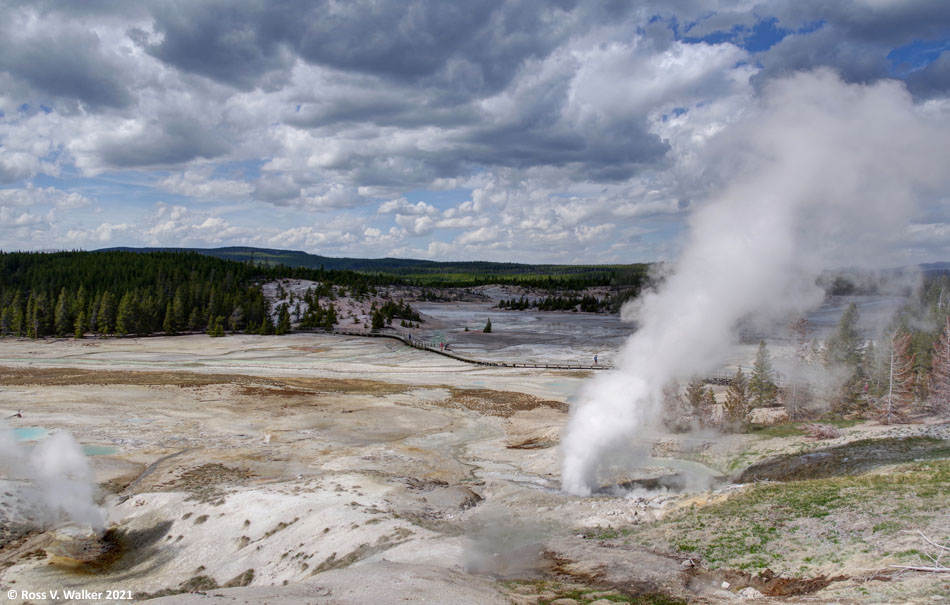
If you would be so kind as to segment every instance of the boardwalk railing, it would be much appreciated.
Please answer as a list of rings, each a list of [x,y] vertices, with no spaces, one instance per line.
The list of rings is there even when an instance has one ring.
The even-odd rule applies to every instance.
[[[388,338],[397,340],[409,346],[448,357],[463,362],[482,366],[516,368],[571,370],[601,370],[612,369],[613,365],[605,364],[588,365],[580,364],[526,363],[492,361],[467,357],[441,347],[439,343],[410,337],[394,329],[386,328],[374,331],[348,328],[339,328],[325,333],[330,334],[365,337]],[[728,385],[734,376],[734,372],[726,370],[719,370],[704,377],[702,381],[709,384]],[[786,379],[781,373],[773,373],[773,383],[780,388],[784,388],[788,384]]]
[[[598,370],[609,369],[613,366],[599,364],[593,365],[554,363],[529,363],[492,361],[467,357],[441,347],[439,343],[415,338],[411,338],[407,335],[393,329],[386,328],[375,331],[341,328],[327,333],[355,336],[388,338],[397,340],[409,346],[445,356],[463,362],[478,365],[496,367],[546,369],[571,370]]]

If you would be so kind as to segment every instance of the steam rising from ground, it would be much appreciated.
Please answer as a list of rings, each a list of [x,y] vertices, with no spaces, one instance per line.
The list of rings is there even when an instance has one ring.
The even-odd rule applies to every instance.
[[[757,109],[716,136],[703,151],[708,177],[720,192],[695,210],[680,259],[659,291],[648,293],[625,311],[625,317],[637,320],[639,327],[618,353],[615,370],[600,374],[584,386],[563,437],[563,489],[578,495],[589,495],[616,454],[626,451],[637,432],[658,418],[664,384],[718,368],[728,356],[739,321],[786,320],[820,304],[823,293],[814,280],[823,268],[837,266],[872,266],[900,260],[894,253],[920,198],[948,180],[945,163],[950,147],[945,107],[915,105],[901,83],[884,81],[871,86],[847,85],[829,70],[800,74],[771,84]]]
[[[464,553],[465,567],[470,573],[487,574],[502,578],[524,578],[534,576],[541,565],[541,554],[544,547],[539,537],[547,534],[540,524],[529,519],[512,517],[508,512],[495,509],[486,509],[470,520],[466,528],[467,539]]]
[[[95,480],[87,458],[81,447],[69,433],[56,431],[33,448],[25,448],[17,443],[13,431],[0,424],[0,476],[15,480],[18,487],[16,496],[21,502],[18,510],[12,511],[15,520],[26,521],[45,527],[66,520],[77,524],[89,526],[98,531],[104,529],[105,513],[94,501]]]

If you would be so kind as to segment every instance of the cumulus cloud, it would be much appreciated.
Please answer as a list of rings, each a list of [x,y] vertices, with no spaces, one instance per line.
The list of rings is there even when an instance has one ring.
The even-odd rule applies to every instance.
[[[675,250],[686,219],[722,175],[708,166],[707,144],[754,108],[772,82],[803,70],[831,67],[844,82],[872,83],[899,75],[913,99],[946,116],[950,77],[945,44],[950,5],[938,1],[782,0],[767,3],[724,0],[556,3],[491,0],[449,4],[435,0],[334,2],[201,0],[193,2],[12,3],[0,25],[0,184],[22,192],[68,178],[87,197],[51,201],[35,191],[1,203],[41,218],[48,234],[83,242],[294,245],[343,254],[412,254],[508,260],[514,250],[527,260],[646,261]],[[95,225],[76,207],[91,204],[122,209],[122,218]],[[941,250],[933,238],[909,237],[908,258],[930,258]],[[192,215],[155,217],[153,203],[170,197]],[[919,44],[928,44],[933,56],[914,55]],[[944,224],[946,217],[930,217],[920,225]],[[24,226],[15,241],[29,247]]]
[[[207,168],[201,168],[187,170],[170,175],[157,183],[158,187],[169,192],[201,199],[207,199],[230,200],[246,198],[253,190],[252,185],[242,180],[214,178],[211,174],[211,170]]]
[[[413,204],[409,202],[404,198],[394,199],[382,203],[377,210],[381,214],[394,213],[402,215],[406,215],[421,216],[438,214],[438,210],[433,206],[423,201]]]
[[[124,235],[134,231],[130,224],[116,224],[107,222],[90,229],[71,229],[67,231],[66,236],[67,241],[74,244],[99,246],[111,243],[114,235]]]
[[[133,102],[133,96],[124,83],[124,73],[126,66],[118,49],[107,47],[94,28],[76,26],[65,20],[47,20],[27,7],[5,11],[3,23],[0,27],[0,70],[7,72],[22,86],[21,93],[27,99],[51,97],[71,105],[75,103],[92,110],[125,108]]]
[[[7,206],[0,206],[0,228],[7,229],[15,229],[27,227],[35,228],[47,226],[48,222],[42,217],[34,215],[29,212]]]
[[[85,207],[91,205],[91,200],[81,194],[57,189],[52,187],[40,188],[29,186],[24,188],[0,189],[0,204],[22,206],[39,206],[48,205],[63,209],[72,209]]]

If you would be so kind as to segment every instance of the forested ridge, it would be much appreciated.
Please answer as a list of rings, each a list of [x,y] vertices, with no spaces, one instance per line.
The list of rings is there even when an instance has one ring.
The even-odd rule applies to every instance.
[[[115,248],[104,250],[145,253],[185,251],[267,267],[280,265],[316,269],[346,270],[386,275],[407,285],[450,288],[496,284],[515,285],[551,291],[576,290],[600,286],[634,286],[639,288],[646,280],[650,265],[645,263],[602,265],[565,265],[478,261],[440,261],[394,258],[362,258],[328,257],[296,251],[247,247],[224,247],[207,249]]]
[[[214,334],[227,330],[254,333],[274,333],[267,302],[260,288],[261,283],[281,278],[307,279],[342,286],[358,292],[394,282],[393,277],[359,272],[256,265],[221,259],[192,252],[154,252],[145,254],[122,251],[42,253],[24,252],[0,253],[0,334],[33,337],[96,334],[147,334],[159,332],[209,331]]]

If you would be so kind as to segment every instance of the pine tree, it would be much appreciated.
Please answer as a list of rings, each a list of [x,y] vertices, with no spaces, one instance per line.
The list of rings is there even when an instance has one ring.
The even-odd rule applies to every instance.
[[[116,333],[123,336],[133,332],[135,327],[135,315],[133,299],[131,292],[126,292],[121,298],[116,312],[115,329]]]
[[[175,332],[179,331],[188,327],[187,323],[188,319],[186,312],[185,295],[183,286],[179,286],[172,301],[172,305],[173,327]]]
[[[759,347],[749,383],[749,393],[752,405],[756,407],[768,407],[776,404],[777,388],[772,379],[773,368],[771,362],[771,357],[763,339]]]
[[[275,335],[283,335],[289,333],[291,329],[290,315],[287,303],[284,303],[280,305],[278,313],[278,321],[275,330]]]
[[[270,335],[274,334],[275,330],[274,325],[268,313],[264,315],[257,332],[260,335]]]
[[[76,339],[81,339],[86,329],[86,314],[84,310],[80,310],[78,314],[74,323],[74,330],[73,334]]]
[[[91,333],[98,333],[98,314],[101,301],[101,296],[96,296],[89,301],[87,309],[88,328]]]
[[[224,330],[224,316],[217,316],[211,320],[208,334],[211,337],[222,337],[225,335]]]
[[[483,332],[486,333],[491,333],[492,331],[492,325],[491,320],[489,317],[488,319],[484,328],[483,327]]]
[[[72,305],[71,314],[74,318],[76,316],[81,312],[86,312],[88,303],[89,294],[84,284],[80,284]]]
[[[36,305],[35,297],[31,294],[27,301],[25,314],[26,334],[28,338],[37,339],[39,336],[37,332],[36,311],[35,309]]]
[[[861,360],[862,338],[861,333],[857,326],[860,316],[855,304],[851,303],[844,312],[834,334],[827,340],[826,357],[827,365],[842,365],[856,369],[859,365]]]
[[[692,410],[694,416],[698,419],[703,418],[703,411],[705,388],[704,382],[699,377],[693,377],[687,385],[686,394],[686,399]]]
[[[100,334],[108,334],[112,333],[115,326],[115,302],[110,292],[107,290],[103,293],[98,313],[97,325]]]
[[[852,302],[844,312],[834,333],[827,341],[825,351],[825,362],[828,367],[835,371],[845,370],[846,375],[839,391],[834,398],[833,407],[838,412],[846,412],[854,407],[862,393],[865,380],[864,371],[862,365],[863,337],[857,325],[860,318],[856,305]]]
[[[189,314],[188,325],[189,330],[196,332],[200,332],[204,329],[206,324],[203,320],[203,315],[199,307],[194,306]]]
[[[950,315],[945,320],[942,332],[934,345],[931,359],[932,367],[930,374],[929,402],[936,413],[946,416],[950,414]]]
[[[730,382],[726,395],[725,404],[725,419],[730,425],[737,427],[744,423],[749,408],[748,391],[748,382],[740,366],[737,370],[735,375]]]
[[[866,368],[868,390],[869,396],[878,397],[886,390],[886,386],[889,370],[888,368],[889,358],[887,347],[883,347],[879,345],[875,345],[873,341],[869,341],[864,350],[864,354],[863,367]]]
[[[701,418],[701,424],[704,426],[712,426],[714,425],[712,412],[717,404],[717,401],[714,393],[711,387],[707,387],[704,391],[702,397],[702,407],[705,415]]]
[[[384,318],[382,313],[377,309],[373,309],[371,316],[371,329],[374,331],[384,328]]]
[[[914,357],[910,352],[910,335],[902,331],[896,331],[890,339],[889,364],[889,373],[886,394],[877,401],[877,415],[882,423],[887,424],[906,421],[914,400]]]
[[[663,418],[664,425],[672,432],[687,432],[690,428],[690,410],[688,405],[682,395],[680,384],[675,380],[663,388],[664,413]]]
[[[50,312],[48,299],[45,292],[41,292],[35,297],[32,293],[27,304],[27,329],[29,337],[35,339],[41,338],[48,334],[50,330]]]
[[[64,286],[60,292],[56,304],[54,314],[54,322],[56,335],[61,337],[66,335],[73,326],[70,315],[70,307],[68,293]]]
[[[26,329],[25,322],[25,315],[23,309],[22,295],[18,289],[14,296],[13,302],[11,303],[12,309],[11,326],[12,332],[18,337],[22,337],[24,334]]]
[[[173,303],[169,302],[166,306],[165,314],[162,326],[166,335],[173,335],[177,333],[176,323],[174,319]]]
[[[245,313],[244,308],[240,306],[236,306],[233,310],[228,319],[228,323],[232,332],[237,332],[241,330],[245,327]]]
[[[11,332],[11,317],[12,313],[9,306],[4,306],[0,312],[0,338],[4,337]]]

